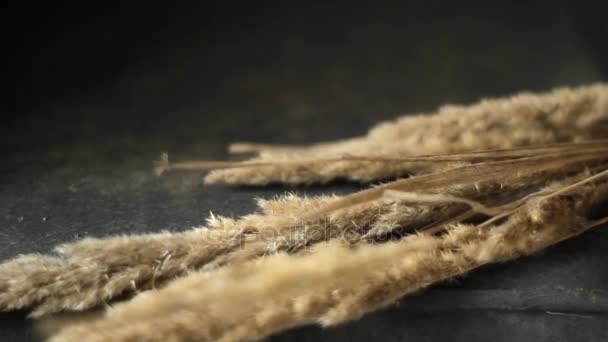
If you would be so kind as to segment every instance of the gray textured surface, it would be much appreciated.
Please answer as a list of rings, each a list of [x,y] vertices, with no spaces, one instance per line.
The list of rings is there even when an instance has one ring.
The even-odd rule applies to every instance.
[[[118,10],[86,25],[76,20],[54,33],[47,33],[15,67],[16,106],[6,109],[16,115],[0,127],[2,161],[0,165],[0,261],[22,253],[47,252],[55,245],[83,237],[184,229],[203,224],[210,210],[217,214],[237,216],[253,211],[255,196],[268,198],[286,191],[311,194],[355,192],[360,186],[348,183],[312,188],[202,186],[200,174],[169,174],[156,179],[151,172],[151,162],[165,149],[175,158],[225,158],[224,145],[233,140],[298,143],[340,138],[364,133],[371,124],[409,112],[431,110],[445,102],[469,102],[484,96],[500,96],[520,90],[540,90],[601,80],[598,58],[581,35],[566,3],[556,2],[552,6],[518,5],[477,7],[474,11],[458,7],[393,7],[304,5],[263,10],[218,9],[227,21],[207,24],[196,20],[199,10],[179,9],[170,12],[174,19],[183,13],[184,22],[174,29],[155,26],[165,20],[163,8],[153,8],[150,13]],[[301,328],[276,336],[272,340],[391,340],[600,341],[608,339],[608,273],[606,269],[608,229],[598,229],[529,258],[485,268],[403,300],[397,306],[334,329]],[[36,340],[22,313],[0,314],[0,335],[3,341]],[[137,27],[143,15],[148,26]]]

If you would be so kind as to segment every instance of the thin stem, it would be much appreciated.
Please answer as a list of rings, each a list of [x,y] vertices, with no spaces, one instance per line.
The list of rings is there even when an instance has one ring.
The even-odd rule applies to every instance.
[[[295,150],[305,148],[308,146],[302,145],[274,144],[264,144],[249,142],[236,142],[228,145],[228,152],[232,154],[240,154],[245,153],[260,152],[266,150]]]
[[[500,207],[496,208],[487,207],[479,202],[460,197],[450,195],[438,194],[429,194],[409,192],[394,190],[387,190],[383,193],[386,198],[399,200],[408,202],[423,203],[460,203],[468,205],[473,211],[490,216],[496,215],[497,213],[501,212]]]
[[[475,163],[487,161],[497,161],[536,156],[545,152],[547,157],[551,155],[560,156],[574,154],[600,152],[608,150],[608,140],[598,140],[593,142],[579,143],[569,143],[549,145],[545,146],[483,151],[467,153],[446,155],[396,156],[359,156],[347,155],[331,158],[321,158],[290,160],[256,161],[235,162],[223,161],[210,161],[206,160],[198,161],[170,162],[167,153],[161,154],[160,160],[155,163],[155,172],[159,175],[167,171],[177,170],[190,171],[258,167],[276,166],[307,165],[313,163],[332,163],[348,161],[369,162],[397,162],[420,163],[425,164],[458,162]]]
[[[547,198],[554,197],[574,189],[581,186],[602,178],[608,176],[608,169],[605,170],[595,175],[594,175],[584,179],[578,182],[560,189],[559,190],[547,195],[543,196],[543,197]]]

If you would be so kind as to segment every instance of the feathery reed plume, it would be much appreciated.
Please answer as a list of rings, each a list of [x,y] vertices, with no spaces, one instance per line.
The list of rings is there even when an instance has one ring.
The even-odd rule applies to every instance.
[[[184,274],[188,270],[204,265],[220,255],[238,247],[242,238],[242,232],[235,229],[226,231],[201,229],[195,229],[184,233],[164,233],[135,236],[127,236],[104,239],[87,239],[71,244],[60,246],[56,249],[59,256],[25,255],[0,265],[0,310],[4,311],[28,308],[33,309],[31,315],[35,317],[45,314],[65,310],[82,310],[97,306],[123,294],[153,288],[157,284]]]
[[[449,163],[425,163],[393,160],[398,156],[456,153],[478,150],[498,149],[558,142],[575,142],[606,136],[608,130],[598,129],[608,121],[608,85],[598,84],[576,88],[560,88],[545,94],[522,93],[509,98],[484,100],[471,106],[442,106],[437,112],[408,115],[390,122],[384,122],[371,129],[367,135],[339,141],[308,146],[276,146],[247,143],[238,143],[229,147],[229,151],[237,153],[253,152],[259,155],[241,164],[191,163],[189,169],[223,169],[213,171],[206,176],[205,181],[211,183],[255,184],[260,185],[275,182],[298,184],[325,183],[340,177],[363,182],[387,179],[405,175],[431,172],[450,167]],[[350,157],[354,152],[358,156]]]
[[[233,341],[258,339],[291,327],[317,322],[325,326],[341,323],[391,303],[403,296],[439,281],[462,274],[489,263],[504,261],[533,253],[606,222],[607,218],[596,221],[586,220],[586,212],[593,204],[608,198],[607,170],[578,182],[567,179],[557,191],[530,199],[507,216],[509,220],[499,224],[458,224],[447,226],[443,235],[414,234],[395,242],[379,245],[360,245],[354,248],[333,242],[318,245],[311,253],[300,256],[277,255],[204,273],[195,273],[183,279],[177,280],[164,289],[139,295],[131,301],[114,307],[102,318],[95,322],[67,327],[51,340],[55,342],[88,341],[176,340],[206,340]]]

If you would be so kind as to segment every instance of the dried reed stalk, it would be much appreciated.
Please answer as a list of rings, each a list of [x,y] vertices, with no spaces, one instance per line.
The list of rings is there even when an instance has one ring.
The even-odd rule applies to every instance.
[[[25,255],[0,265],[0,310],[31,309],[33,317],[60,311],[77,311],[99,306],[121,295],[139,293],[135,298],[110,310],[98,321],[67,327],[53,339],[57,341],[92,340],[246,340],[260,338],[289,327],[315,322],[330,325],[357,317],[437,281],[456,276],[483,265],[533,253],[606,221],[588,221],[584,213],[596,203],[608,198],[608,140],[581,140],[606,134],[596,129],[608,114],[608,87],[598,85],[571,90],[564,88],[542,96],[526,94],[506,100],[486,101],[472,107],[442,108],[437,116],[403,119],[374,128],[367,137],[309,147],[234,145],[236,151],[262,150],[259,159],[239,163],[219,162],[170,163],[166,156],[157,164],[158,171],[229,168],[209,175],[233,182],[251,173],[260,172],[253,184],[272,181],[305,182],[325,181],[348,174],[354,180],[368,180],[417,170],[425,174],[384,184],[351,195],[305,198],[289,195],[272,200],[257,200],[261,211],[238,219],[210,216],[207,226],[180,233],[164,233],[85,240],[57,247],[55,256]],[[526,143],[572,141],[513,148]],[[443,136],[426,135],[444,133],[448,126],[455,131]],[[475,215],[480,224],[466,223]],[[352,149],[361,155],[346,155]]]
[[[367,135],[339,141],[305,146],[268,145],[245,143],[231,145],[229,150],[234,153],[254,152],[258,156],[237,165],[230,163],[191,163],[180,165],[188,169],[206,168],[223,169],[210,172],[205,179],[208,183],[256,184],[260,185],[276,182],[296,184],[324,183],[340,178],[364,182],[388,179],[410,174],[427,173],[451,167],[450,163],[426,163],[394,160],[398,156],[457,153],[476,150],[503,149],[521,146],[563,142],[576,142],[593,138],[605,137],[608,132],[608,85],[599,84],[575,88],[561,88],[545,94],[522,93],[509,98],[485,100],[470,106],[442,106],[437,112],[408,115],[390,122],[384,122],[371,129]],[[157,172],[174,169],[165,161],[160,161]]]

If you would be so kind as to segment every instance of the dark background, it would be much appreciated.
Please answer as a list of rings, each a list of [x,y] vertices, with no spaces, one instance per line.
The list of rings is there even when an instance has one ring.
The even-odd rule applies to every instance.
[[[362,135],[371,124],[407,113],[432,110],[444,103],[469,103],[482,97],[507,95],[522,90],[539,91],[606,80],[608,73],[606,3],[556,2],[480,2],[468,3],[384,1],[330,3],[318,1],[286,2],[205,1],[197,2],[5,2],[0,5],[2,50],[0,154],[0,262],[22,253],[48,252],[54,245],[84,237],[183,229],[202,224],[210,211],[232,217],[254,211],[254,196],[268,198],[286,191],[311,194],[352,192],[362,187],[354,183],[311,188],[202,186],[200,174],[169,174],[159,178],[152,176],[151,163],[164,150],[176,158],[226,159],[225,144],[236,140],[289,143],[303,143]],[[312,327],[299,328],[273,337],[278,341],[358,340],[471,341],[600,341],[608,339],[607,229],[598,229],[532,257],[483,269],[403,300],[398,306],[370,315],[356,322],[328,330]],[[23,313],[0,314],[0,341],[37,340]]]

